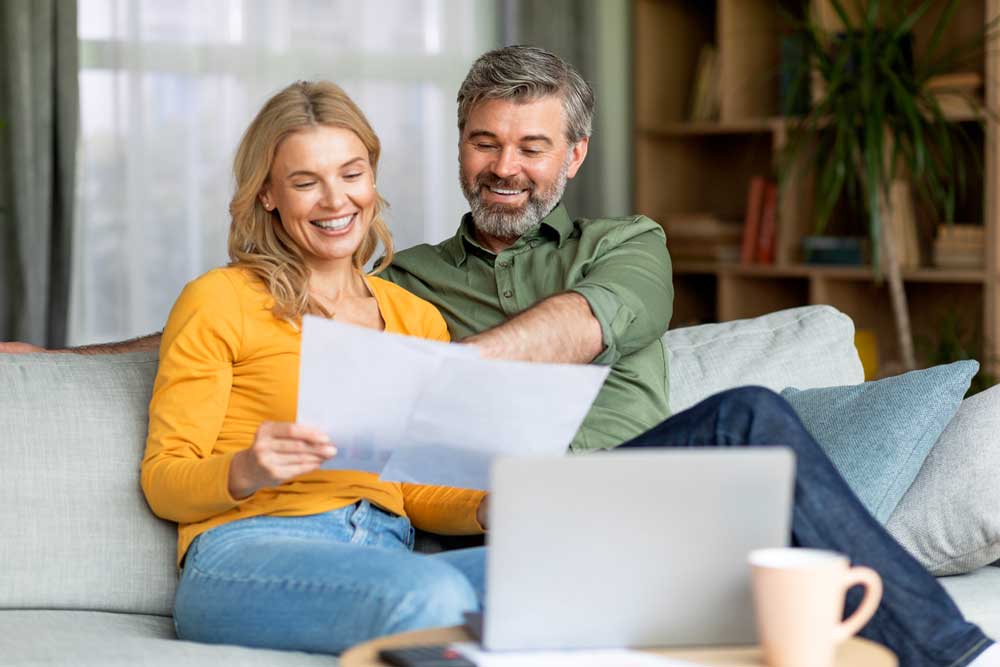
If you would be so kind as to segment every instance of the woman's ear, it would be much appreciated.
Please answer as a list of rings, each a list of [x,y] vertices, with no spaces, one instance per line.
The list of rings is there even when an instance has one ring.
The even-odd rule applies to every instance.
[[[261,203],[267,211],[272,211],[274,208],[273,200],[270,193],[269,187],[266,185],[259,191],[258,198]]]

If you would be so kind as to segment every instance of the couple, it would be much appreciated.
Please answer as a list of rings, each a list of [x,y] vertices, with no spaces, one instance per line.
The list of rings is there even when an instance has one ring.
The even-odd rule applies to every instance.
[[[904,666],[1000,666],[996,645],[963,617],[942,588],[866,511],[786,403],[767,389],[745,388],[724,392],[668,419],[661,336],[668,324],[672,294],[670,264],[660,227],[645,217],[573,221],[559,200],[587,154],[594,94],[572,66],[538,48],[515,46],[491,51],[475,61],[458,94],[460,184],[471,207],[453,239],[393,254],[375,183],[380,143],[359,108],[331,83],[294,83],[267,102],[246,131],[235,159],[236,191],[231,203],[230,264],[190,282],[176,302],[160,340],[160,366],[153,394],[141,484],[155,513],[179,524],[178,562],[182,567],[174,617],[182,639],[333,653],[380,634],[460,623],[463,612],[483,605],[484,547],[426,555],[412,553],[414,527],[443,534],[475,534],[487,529],[487,496],[482,492],[380,481],[370,473],[319,470],[337,444],[294,420],[301,316],[309,312],[380,330],[475,345],[494,358],[611,365],[611,374],[572,444],[573,451],[619,447],[788,445],[798,458],[791,542],[796,545],[839,550],[880,573],[886,589],[878,611],[861,634],[892,648]],[[361,271],[381,240],[386,256],[372,276]],[[848,598],[848,612],[860,602],[856,591]],[[494,429],[518,415],[498,415]]]

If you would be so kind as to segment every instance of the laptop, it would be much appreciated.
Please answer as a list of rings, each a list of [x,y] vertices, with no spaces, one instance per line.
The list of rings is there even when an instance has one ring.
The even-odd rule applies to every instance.
[[[756,640],[747,555],[753,549],[787,545],[790,530],[795,455],[787,448],[772,447],[728,449],[638,449],[550,459],[501,458],[493,466],[484,614],[469,625],[487,650],[584,649],[588,648],[755,644]]]

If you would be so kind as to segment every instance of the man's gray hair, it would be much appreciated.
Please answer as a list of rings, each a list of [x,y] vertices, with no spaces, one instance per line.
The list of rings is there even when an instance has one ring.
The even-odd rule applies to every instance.
[[[530,102],[552,95],[560,95],[567,127],[567,139],[572,145],[591,134],[595,100],[592,88],[571,65],[555,55],[538,47],[514,45],[487,52],[475,61],[461,86],[457,97],[459,132],[463,132],[470,112],[481,101],[494,99]]]

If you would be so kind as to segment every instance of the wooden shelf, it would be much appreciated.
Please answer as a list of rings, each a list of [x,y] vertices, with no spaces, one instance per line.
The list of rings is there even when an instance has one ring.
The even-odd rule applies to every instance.
[[[739,134],[762,134],[778,132],[793,128],[798,119],[794,117],[774,116],[730,121],[680,122],[673,122],[645,125],[636,128],[636,134],[651,137],[674,137]],[[954,123],[987,121],[985,114],[968,111],[952,111],[946,110],[944,116]]]
[[[719,220],[744,220],[748,185],[753,176],[783,177],[779,186],[775,265],[750,265],[674,259],[674,317],[671,326],[752,317],[777,309],[826,302],[851,316],[857,327],[875,331],[882,360],[899,359],[888,287],[869,267],[804,264],[801,238],[815,234],[815,165],[806,150],[791,169],[779,170],[779,160],[797,119],[779,116],[778,83],[783,27],[781,13],[799,0],[633,0],[634,210],[663,223],[694,213]],[[915,338],[926,343],[936,340],[945,313],[957,311],[982,348],[980,360],[987,371],[1000,374],[1000,146],[997,141],[999,123],[987,122],[984,130],[970,128],[969,137],[984,167],[981,177],[971,174],[966,191],[959,193],[956,214],[961,221],[982,221],[985,228],[985,269],[947,270],[928,267],[903,271]],[[687,118],[700,52],[705,44],[713,44],[718,55],[720,97],[719,120],[712,122],[689,122]],[[947,50],[967,42],[992,18],[1000,15],[1000,0],[970,0],[960,3],[942,36],[941,49]],[[960,70],[980,72],[985,83],[984,100],[991,108],[1000,109],[1000,50],[990,48],[980,58],[961,64]],[[914,27],[916,55],[922,55],[940,20],[945,1],[938,0]],[[929,210],[916,207],[922,256],[928,257],[935,221]],[[837,209],[826,233],[858,235],[856,219]],[[983,119],[960,108],[947,119],[971,125]],[[800,0],[821,9],[829,0]]]
[[[736,134],[757,134],[770,133],[782,127],[787,123],[786,119],[779,117],[773,118],[752,119],[736,122],[688,122],[668,123],[657,126],[643,127],[636,130],[641,134],[653,137],[675,137]]]
[[[677,261],[673,266],[674,273],[680,275],[695,274],[693,275],[723,274],[741,276],[804,278],[815,277],[848,280],[875,280],[875,275],[872,267],[825,265],[795,264],[782,266],[729,263]],[[904,281],[913,282],[980,284],[986,282],[986,274],[984,270],[921,268],[903,271]]]

